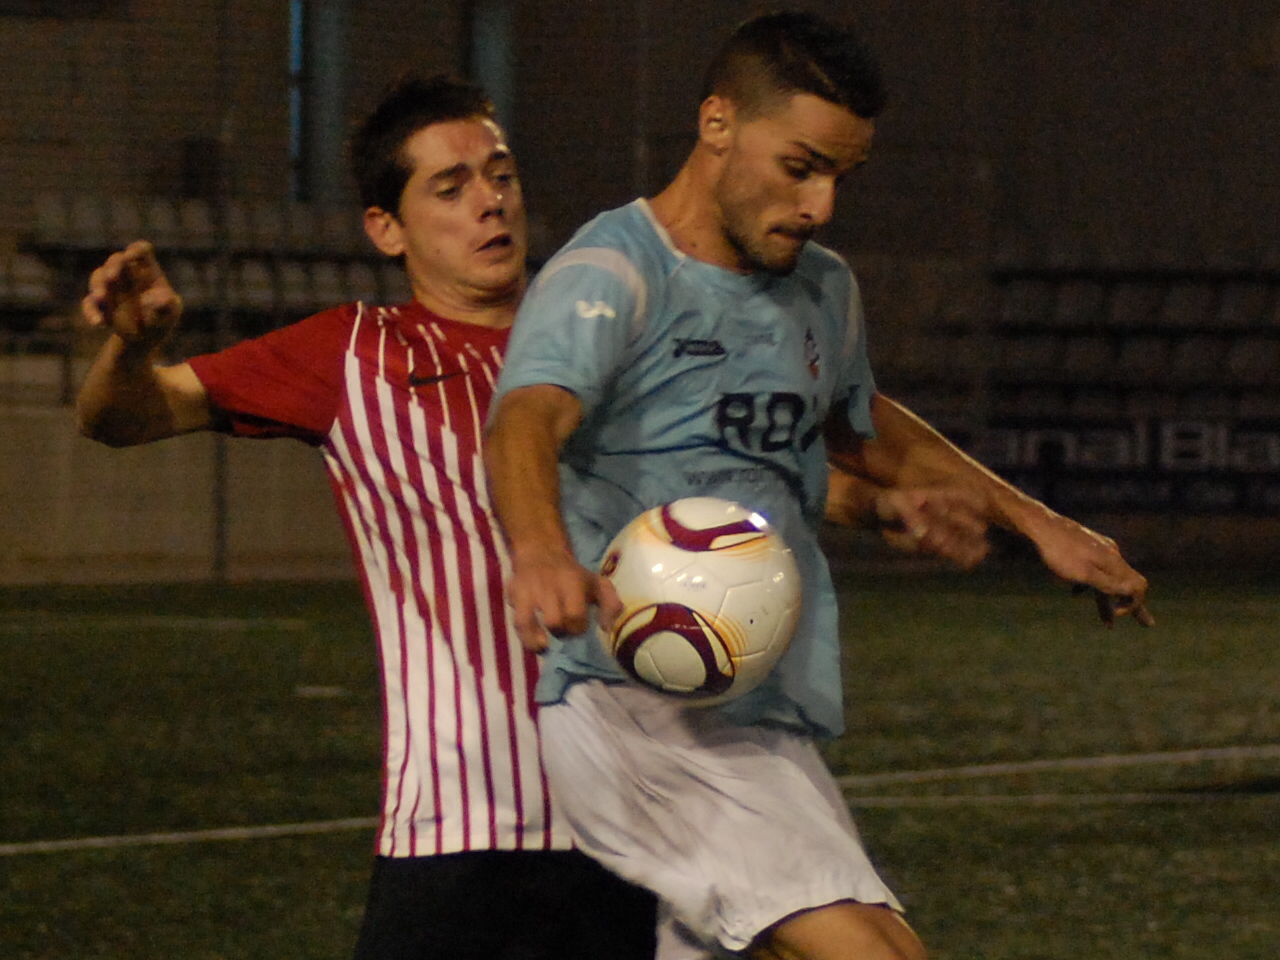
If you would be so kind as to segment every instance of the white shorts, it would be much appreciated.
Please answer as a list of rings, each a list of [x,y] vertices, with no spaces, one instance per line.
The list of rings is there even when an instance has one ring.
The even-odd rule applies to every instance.
[[[711,711],[683,707],[678,700],[635,686],[590,680],[572,685],[563,701],[541,708],[540,721],[545,765],[553,789],[582,849],[614,872],[655,892],[660,899],[659,960],[692,960],[745,950],[762,931],[794,913],[844,900],[902,908],[871,866],[837,787],[810,738],[776,727],[731,725]]]

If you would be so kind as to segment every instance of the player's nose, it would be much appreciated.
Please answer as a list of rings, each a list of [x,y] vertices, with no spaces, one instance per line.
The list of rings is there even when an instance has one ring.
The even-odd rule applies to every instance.
[[[500,215],[505,212],[506,202],[506,193],[503,185],[482,177],[479,182],[479,201],[481,209],[481,216],[485,217],[493,215]]]
[[[834,213],[836,186],[834,178],[812,177],[804,186],[801,201],[801,216],[816,226],[821,226],[830,221]]]

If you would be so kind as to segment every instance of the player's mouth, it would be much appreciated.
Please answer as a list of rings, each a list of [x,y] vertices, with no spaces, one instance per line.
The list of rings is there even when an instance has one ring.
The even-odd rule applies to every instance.
[[[783,226],[774,227],[770,232],[778,234],[791,240],[798,244],[802,244],[810,240],[814,235],[815,231],[813,228],[804,226]]]
[[[509,233],[500,233],[487,241],[477,248],[479,252],[504,251],[509,249],[514,246],[514,237]]]

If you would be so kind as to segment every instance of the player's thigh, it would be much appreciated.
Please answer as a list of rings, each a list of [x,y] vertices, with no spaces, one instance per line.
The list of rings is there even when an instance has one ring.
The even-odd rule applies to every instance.
[[[533,908],[540,913],[553,912],[567,918],[559,939],[560,950],[552,955],[558,960],[653,960],[656,949],[657,925],[657,900],[650,891],[625,881],[582,853],[575,851],[559,854],[559,863],[552,862],[546,869],[551,873],[540,886],[548,898]]]
[[[755,960],[926,960],[926,951],[915,934],[899,914],[884,906],[841,901],[801,913],[785,919],[765,933],[751,949]]]
[[[655,908],[652,896],[613,876],[581,853],[570,851],[479,851],[430,857],[380,858],[375,862],[368,903],[355,954],[356,960],[424,960],[447,956],[452,960],[590,960],[600,957],[616,957],[620,960],[650,960],[655,936]]]
[[[354,955],[356,960],[418,960],[432,955],[472,957],[472,951],[491,950],[498,946],[487,929],[497,892],[488,880],[494,866],[483,853],[462,853],[449,855],[397,858],[379,857],[374,862],[366,907]]]

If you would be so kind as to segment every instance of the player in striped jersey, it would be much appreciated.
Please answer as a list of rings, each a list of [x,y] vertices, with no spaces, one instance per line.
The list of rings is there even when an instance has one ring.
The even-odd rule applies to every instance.
[[[250,437],[293,437],[321,449],[360,573],[378,641],[385,700],[384,799],[368,907],[356,951],[359,960],[554,958],[640,960],[654,955],[653,899],[571,848],[569,828],[548,794],[532,709],[537,660],[516,639],[502,591],[508,559],[492,514],[480,457],[481,433],[514,313],[525,289],[526,222],[515,164],[486,96],[476,88],[440,77],[403,80],[374,110],[353,139],[353,163],[365,209],[365,231],[382,253],[403,259],[415,300],[392,308],[349,303],[239,345],[172,366],[157,365],[158,348],[179,320],[183,306],[145,242],[115,254],[94,273],[82,309],[88,321],[112,331],[81,390],[78,406],[82,433],[121,447],[206,429]]]

